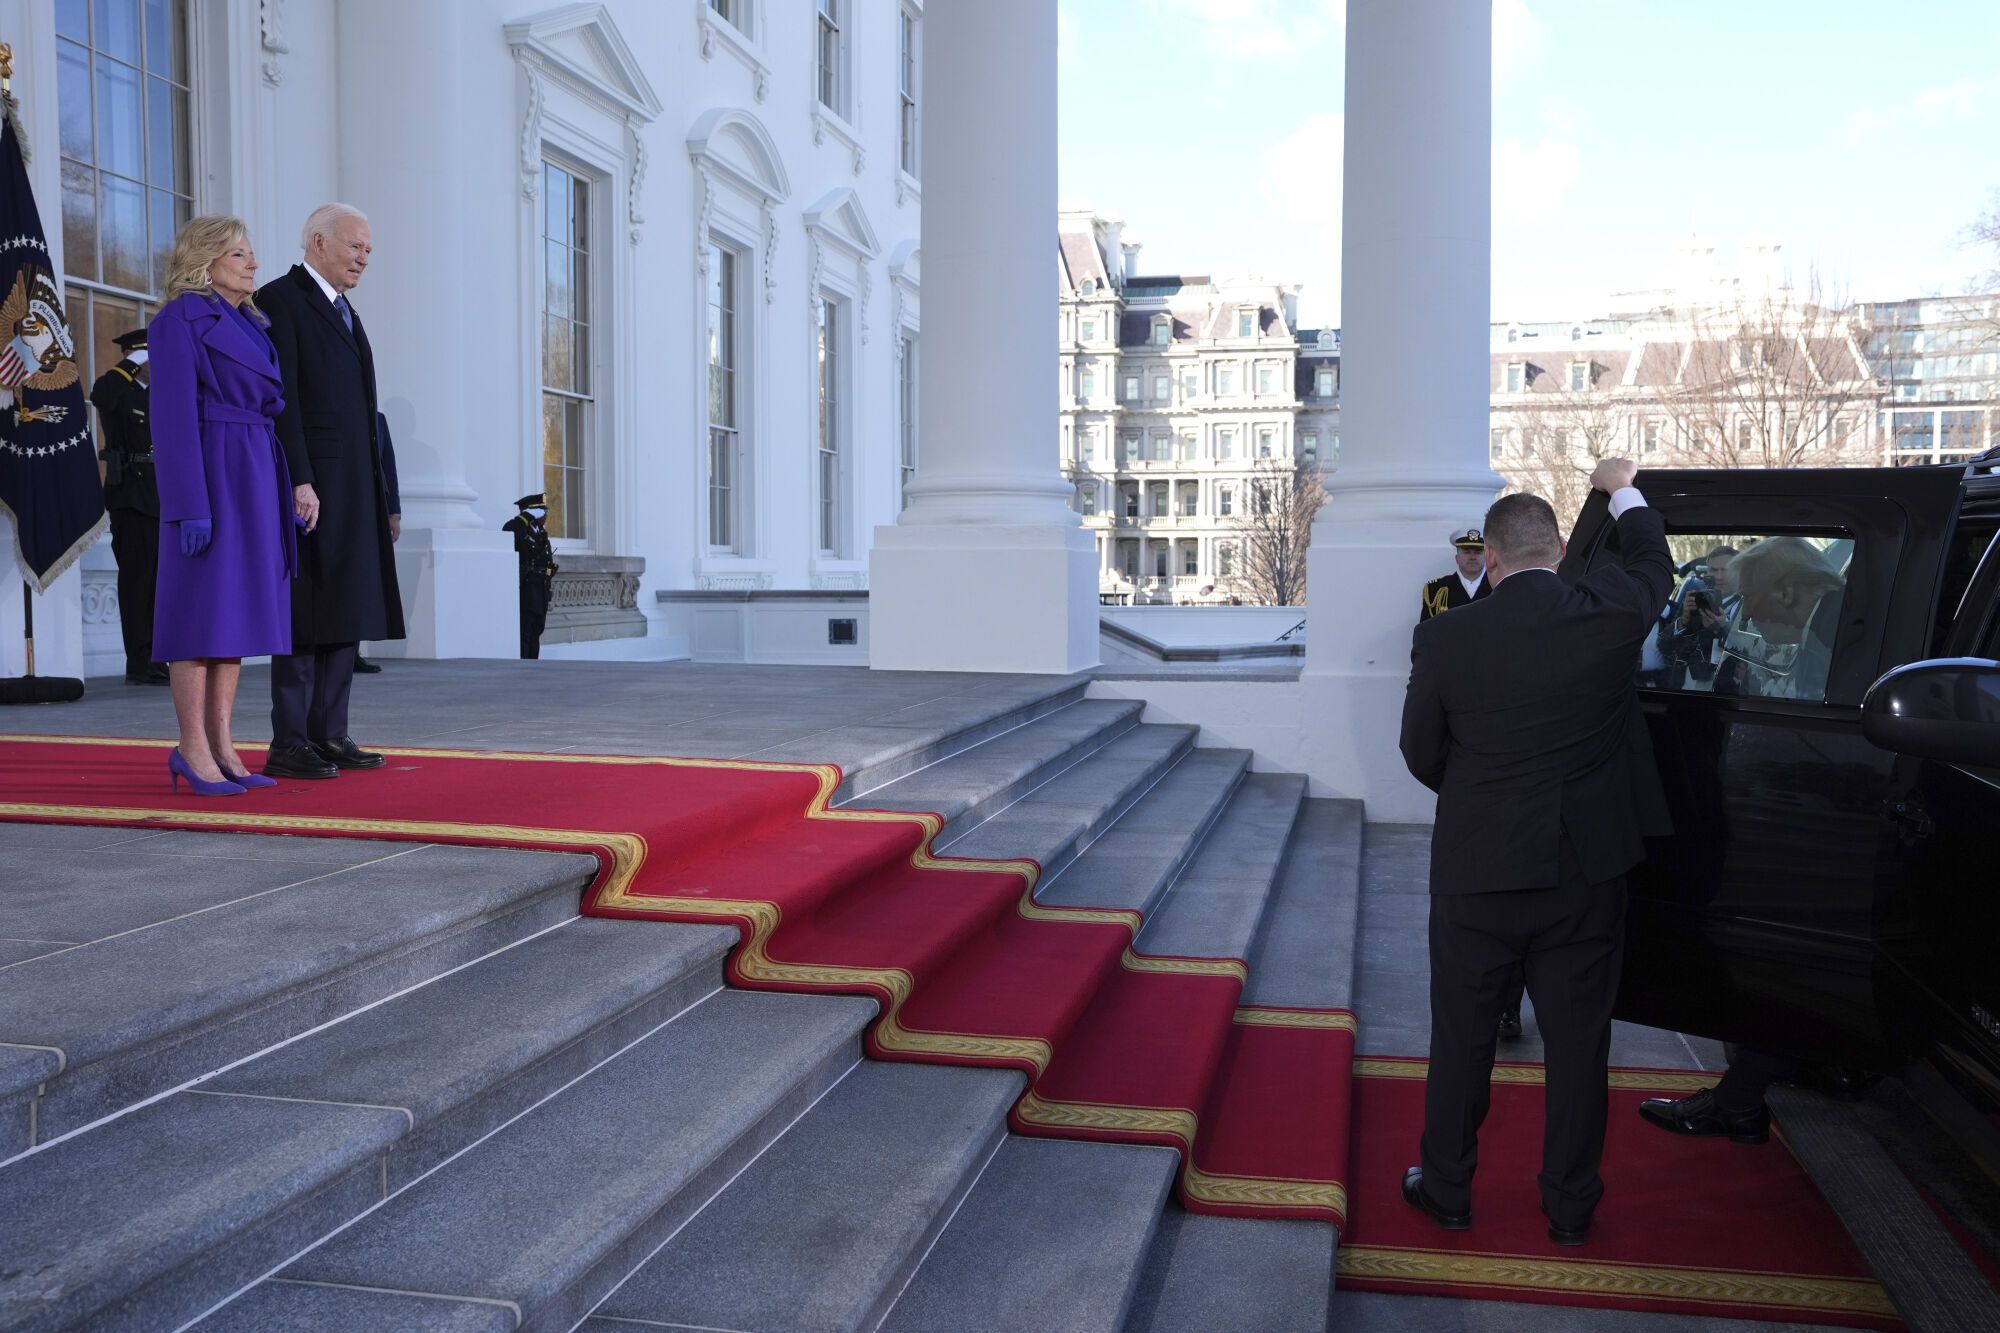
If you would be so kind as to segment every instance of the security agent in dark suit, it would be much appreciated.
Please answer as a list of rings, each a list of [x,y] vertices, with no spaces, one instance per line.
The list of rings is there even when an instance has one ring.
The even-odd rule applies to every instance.
[[[1653,822],[1658,781],[1634,747],[1638,716],[1633,674],[1640,646],[1671,591],[1675,571],[1661,520],[1632,486],[1636,464],[1606,458],[1592,475],[1592,485],[1610,494],[1624,565],[1594,569],[1572,587],[1554,573],[1564,548],[1552,509],[1539,497],[1512,494],[1496,502],[1484,523],[1492,597],[1416,627],[1400,745],[1411,773],[1439,794],[1432,846],[1430,941],[1432,1029],[1421,1164],[1405,1173],[1404,1199],[1447,1229],[1468,1228],[1478,1129],[1487,1113],[1498,1014],[1508,977],[1523,967],[1547,1051],[1546,1128],[1540,1185],[1551,1241],[1583,1244],[1600,1196],[1611,1016],[1621,969],[1627,871],[1644,856],[1643,834],[1666,831]]]
[[[376,441],[381,478],[387,506],[391,540],[392,544],[400,540],[400,494],[394,447],[386,415],[378,411],[376,419]],[[381,672],[381,666],[356,653],[355,674],[376,674]]]
[[[1457,567],[1455,573],[1443,575],[1426,583],[1422,591],[1420,621],[1430,619],[1446,611],[1488,596],[1490,588],[1484,562],[1484,541],[1480,528],[1474,527],[1454,532],[1450,539]]]
[[[518,514],[503,524],[503,530],[511,532],[519,563],[520,591],[519,600],[521,659],[539,659],[540,642],[552,597],[553,578],[560,569],[554,559],[552,543],[544,525],[546,502],[543,492],[520,497],[517,503]]]
[[[141,326],[114,339],[126,355],[97,379],[89,395],[102,429],[103,486],[118,574],[118,596],[125,657],[125,679],[132,684],[168,684],[166,667],[153,660],[151,649],[158,562],[160,508],[148,411],[147,330]]]
[[[347,298],[368,264],[373,240],[365,217],[345,205],[324,205],[309,217],[302,238],[306,261],[258,291],[283,373],[285,406],[276,424],[294,484],[296,514],[305,529],[298,546],[299,573],[293,584],[293,653],[272,659],[273,741],[264,772],[279,778],[332,778],[343,769],[380,768],[383,756],[360,749],[348,735],[348,702],[359,641],[402,638],[404,631],[387,500],[375,436],[378,410],[373,354],[362,321]]]

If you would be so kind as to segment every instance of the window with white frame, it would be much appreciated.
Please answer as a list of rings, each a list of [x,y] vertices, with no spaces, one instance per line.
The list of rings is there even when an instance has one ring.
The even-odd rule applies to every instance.
[[[1276,456],[1275,433],[1274,428],[1259,428],[1256,434],[1256,458],[1261,459],[1271,459]]]
[[[846,0],[817,0],[817,91],[819,104],[843,118],[847,116],[846,37],[844,26]]]
[[[1330,398],[1334,396],[1335,390],[1335,374],[1331,368],[1319,368],[1315,374],[1315,393],[1318,398]]]
[[[1216,437],[1216,458],[1224,460],[1236,458],[1236,430],[1232,427],[1217,428]]]
[[[1131,402],[1136,402],[1140,400],[1141,378],[1137,375],[1126,375],[1124,379],[1124,401]]]
[[[1191,400],[1199,397],[1199,384],[1200,378],[1198,369],[1191,366],[1184,369],[1181,374],[1181,383],[1182,396],[1184,400]]]
[[[1079,443],[1079,452],[1080,460],[1084,462],[1094,461],[1096,454],[1096,432],[1094,428],[1088,428],[1081,432]]]
[[[1497,428],[1489,430],[1489,447],[1490,457],[1497,459],[1502,458],[1506,451],[1507,433],[1505,429]]]
[[[1260,481],[1252,484],[1252,493],[1254,512],[1261,517],[1272,513],[1273,499],[1273,488],[1270,483]]]
[[[736,505],[742,452],[739,360],[743,341],[738,334],[742,260],[737,251],[711,241],[708,245],[707,359],[708,373],[708,546],[717,550],[735,550],[737,541]]]
[[[1525,383],[1525,363],[1515,362],[1508,364],[1505,368],[1505,391],[1509,393],[1518,393],[1522,391]]]
[[[113,339],[148,323],[166,286],[166,261],[179,228],[191,215],[193,189],[189,139],[190,105],[187,0],[150,0],[144,4],[69,1],[55,5],[65,296],[77,367],[86,386],[125,355]]]
[[[1571,391],[1582,391],[1590,388],[1590,363],[1586,361],[1572,361],[1569,366],[1569,381],[1568,386]]]
[[[1198,486],[1194,483],[1184,483],[1180,489],[1180,517],[1193,517],[1198,515],[1199,495]]]
[[[1657,451],[1661,442],[1662,424],[1660,419],[1655,418],[1644,421],[1642,429],[1641,452],[1649,454]]]
[[[1083,482],[1079,487],[1079,497],[1080,513],[1085,516],[1095,516],[1098,512],[1098,490],[1095,482]]]
[[[1300,455],[1305,463],[1312,464],[1317,462],[1319,437],[1316,431],[1305,431],[1299,435]]]
[[[1182,575],[1187,576],[1194,576],[1199,574],[1198,557],[1198,544],[1191,542],[1185,542],[1180,544],[1182,549]]]
[[[1218,395],[1229,395],[1235,393],[1235,367],[1231,365],[1217,366],[1216,375],[1216,391]]]
[[[909,501],[908,490],[918,471],[918,338],[907,330],[900,335],[898,349],[898,398],[901,507],[907,508]]]
[[[1256,314],[1254,310],[1248,309],[1243,309],[1238,311],[1237,322],[1237,337],[1242,338],[1248,338],[1254,336],[1256,331]]]
[[[716,15],[729,23],[740,32],[747,34],[751,32],[751,18],[750,9],[752,0],[707,0],[708,6]]]
[[[918,82],[921,70],[919,47],[919,19],[908,9],[901,9],[899,21],[899,90],[900,110],[899,133],[899,157],[901,170],[913,178],[919,176],[918,133]]]
[[[1179,438],[1180,442],[1179,455],[1181,461],[1195,461],[1199,454],[1198,441],[1196,435],[1191,432],[1185,432]]]
[[[1171,381],[1169,376],[1163,373],[1153,375],[1153,399],[1158,402],[1165,402],[1171,399]]]
[[[1171,321],[1166,318],[1156,318],[1152,324],[1152,341],[1155,346],[1168,346],[1171,340]]]
[[[1128,432],[1121,435],[1120,442],[1120,456],[1122,461],[1127,464],[1137,461],[1139,451],[1140,437],[1137,432]]]
[[[1256,392],[1260,395],[1269,395],[1274,391],[1275,383],[1275,368],[1268,364],[1260,364],[1257,368],[1257,387]]]
[[[551,538],[587,537],[587,488],[595,403],[591,333],[595,302],[592,266],[592,182],[578,171],[547,158],[543,163],[541,222],[543,269],[542,334],[543,490],[547,498],[546,528]]]
[[[1161,432],[1152,435],[1150,439],[1150,456],[1153,460],[1163,462],[1172,461],[1173,439],[1171,433]]]
[[[817,411],[817,546],[822,553],[837,553],[841,546],[842,525],[841,488],[844,435],[841,414],[845,404],[844,377],[846,372],[842,322],[842,303],[823,292],[816,304]]]
[[[1087,343],[1094,342],[1097,337],[1097,325],[1095,319],[1083,319],[1080,325],[1080,341]]]
[[[1235,544],[1226,542],[1218,545],[1216,551],[1217,573],[1220,577],[1233,575],[1235,562]]]
[[[1096,379],[1094,370],[1087,367],[1081,370],[1079,374],[1079,397],[1086,400],[1093,398],[1096,393]]]
[[[1233,485],[1225,484],[1217,488],[1217,504],[1216,511],[1219,516],[1231,516],[1234,512],[1234,503],[1235,493]]]

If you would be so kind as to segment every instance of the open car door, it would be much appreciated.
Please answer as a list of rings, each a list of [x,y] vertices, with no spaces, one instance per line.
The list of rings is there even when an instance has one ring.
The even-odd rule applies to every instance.
[[[1930,655],[1941,578],[1959,505],[1963,469],[1662,471],[1641,473],[1637,485],[1662,516],[1681,575],[1635,663],[1640,701],[1674,827],[1634,872],[1620,1018],[1834,1062],[1859,1065],[1887,1061],[1903,1043],[1898,1002],[1887,997],[1880,946],[1908,926],[1907,850],[1892,798],[1894,757],[1869,744],[1860,731],[1862,698],[1883,671]],[[1560,573],[1572,582],[1591,567],[1621,558],[1605,497],[1594,493],[1576,524]]]

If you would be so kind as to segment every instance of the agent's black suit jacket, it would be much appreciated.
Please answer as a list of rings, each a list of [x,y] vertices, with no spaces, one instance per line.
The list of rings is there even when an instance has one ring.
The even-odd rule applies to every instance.
[[[299,540],[299,574],[293,585],[294,648],[402,638],[405,633],[387,515],[389,511],[375,436],[377,420],[376,384],[372,350],[357,312],[351,334],[306,267],[296,266],[258,291],[255,299],[268,318],[283,377],[285,404],[276,424],[294,485],[312,483],[322,506],[317,530]]]
[[[1412,775],[1440,794],[1430,860],[1433,895],[1555,887],[1558,881],[1558,852],[1566,829],[1587,881],[1595,883],[1618,877],[1644,857],[1643,834],[1660,831],[1647,795],[1651,757],[1634,743],[1643,732],[1633,687],[1642,641],[1654,628],[1672,589],[1675,571],[1658,513],[1638,505],[1617,519],[1625,565],[1596,568],[1571,587],[1552,571],[1525,570],[1503,579],[1487,597],[1420,623],[1414,632],[1411,673],[1402,721],[1401,748]]]

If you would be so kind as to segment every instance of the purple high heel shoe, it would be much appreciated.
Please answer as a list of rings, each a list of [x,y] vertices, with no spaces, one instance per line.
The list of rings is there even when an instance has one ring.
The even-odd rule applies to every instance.
[[[167,764],[172,788],[177,795],[179,779],[185,778],[197,796],[222,796],[242,794],[246,788],[234,781],[207,781],[196,775],[176,746],[170,754]]]
[[[246,773],[232,773],[226,768],[220,768],[226,779],[246,789],[267,788],[279,785],[275,779],[260,774]]]

